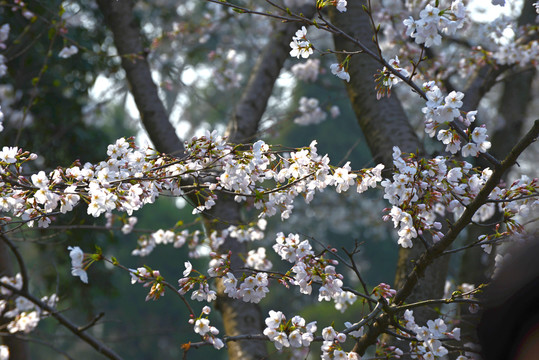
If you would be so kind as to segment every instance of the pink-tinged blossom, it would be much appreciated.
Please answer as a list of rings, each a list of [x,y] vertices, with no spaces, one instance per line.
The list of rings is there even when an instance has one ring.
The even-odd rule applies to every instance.
[[[463,146],[462,145],[461,152],[463,157],[473,156],[476,157],[479,151],[478,148],[476,144],[472,142],[469,142],[469,143]]]
[[[301,330],[296,329],[289,334],[288,339],[290,346],[293,347],[298,348],[303,346],[302,335],[300,331]]]
[[[348,82],[350,81],[350,76],[348,72],[344,69],[343,65],[338,63],[335,63],[330,66],[331,73],[339,77],[339,78]]]
[[[289,347],[290,345],[287,334],[283,332],[277,332],[277,334],[273,337],[272,341],[273,341],[275,346],[277,350],[280,350],[284,347]]]

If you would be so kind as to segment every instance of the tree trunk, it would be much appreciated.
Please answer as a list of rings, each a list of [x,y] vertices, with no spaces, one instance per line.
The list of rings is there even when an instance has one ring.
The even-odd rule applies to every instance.
[[[521,135],[528,106],[531,100],[532,83],[536,73],[534,68],[523,71],[514,67],[503,74],[505,78],[503,92],[499,102],[498,115],[498,123],[491,136],[492,148],[488,151],[498,159],[503,159],[510,151],[513,145],[518,142]],[[477,285],[487,282],[489,278],[488,274],[494,264],[495,250],[488,256],[480,246],[466,250],[463,254],[458,276],[458,284],[467,283]],[[466,306],[461,306],[462,322],[461,329],[463,339],[477,343],[476,329],[479,319],[468,311]],[[535,20],[535,16],[533,12],[533,1],[527,0],[523,5],[522,12],[518,20],[518,25],[533,24]],[[467,234],[466,245],[477,241],[479,235],[494,233],[494,228],[487,229],[483,226],[469,225]],[[474,104],[469,106],[466,110],[476,109],[481,98],[480,96]],[[500,218],[501,214],[496,213],[494,218],[487,221],[491,223]],[[479,165],[485,167],[489,166],[479,161]],[[502,178],[507,181],[507,173]],[[489,84],[495,81],[488,81]]]
[[[106,24],[112,32],[115,46],[121,59],[122,66],[126,73],[127,79],[141,117],[142,123],[156,149],[161,152],[181,157],[184,151],[183,143],[176,134],[176,130],[169,121],[167,113],[163,104],[158,96],[157,88],[152,79],[151,70],[146,58],[148,49],[144,49],[141,39],[140,24],[133,18],[133,0],[97,0],[100,10],[104,16]]]
[[[158,151],[172,154],[184,151],[183,147],[174,130],[166,117],[163,105],[157,96],[157,90],[152,80],[150,71],[140,39],[140,26],[132,19],[132,2],[125,0],[114,1],[104,0],[97,1],[109,27],[113,32],[115,44],[120,55],[129,54],[122,57],[122,63],[145,128]],[[256,137],[261,117],[264,112],[275,82],[288,55],[288,41],[297,29],[297,23],[282,23],[273,33],[258,60],[241,99],[237,105],[234,116],[227,129],[229,141],[236,143],[251,141]],[[262,333],[264,321],[258,305],[230,298],[224,293],[222,283],[217,281],[218,294],[217,307],[221,312],[227,336],[258,333]],[[230,224],[241,224],[241,205],[235,202],[231,196],[220,194],[217,204],[204,217],[204,222],[207,233],[224,229]],[[266,344],[262,341],[240,341],[227,343],[229,358],[246,360],[267,358]],[[246,254],[246,245],[228,237],[221,249],[227,252],[232,250],[231,270],[236,273],[244,264],[240,256]],[[299,10],[305,14],[314,14],[313,6]],[[215,223],[214,219],[221,220]]]
[[[384,163],[387,169],[393,169],[392,152],[393,146],[397,146],[404,152],[413,152],[420,155],[424,154],[423,144],[419,140],[408,120],[398,99],[395,95],[377,100],[375,87],[374,76],[382,66],[373,58],[365,54],[359,54],[351,57],[348,70],[351,79],[346,88],[355,114],[375,160]],[[366,1],[353,1],[348,4],[346,13],[339,13],[332,9],[330,13],[332,24],[370,48],[373,52],[377,53],[376,47],[372,42],[373,31],[370,25],[370,21],[362,8]],[[407,301],[416,301],[431,298],[438,298],[442,296],[448,267],[448,257],[436,260],[429,270],[419,281],[412,294],[408,297]],[[425,249],[420,242],[415,242],[411,249],[400,248],[395,279],[394,288],[399,289],[402,285],[406,276],[414,269],[414,262]],[[339,35],[334,35],[335,50],[353,51],[358,50],[354,44]],[[418,311],[413,313],[420,324],[433,316],[426,311],[422,313]],[[342,63],[345,57],[341,54],[337,56]]]

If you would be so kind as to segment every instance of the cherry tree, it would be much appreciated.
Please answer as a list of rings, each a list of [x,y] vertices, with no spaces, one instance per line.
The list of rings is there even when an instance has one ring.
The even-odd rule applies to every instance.
[[[120,220],[124,235],[136,229],[137,211],[161,196],[184,197],[202,218],[204,233],[187,228],[157,229],[149,236],[140,236],[133,256],[146,256],[159,246],[188,247],[191,259],[178,259],[178,277],[165,279],[156,263],[134,268],[99,249],[84,249],[74,244],[66,248],[74,277],[92,286],[92,271],[102,263],[109,264],[134,284],[148,288],[146,300],[157,300],[170,292],[190,314],[186,320],[200,341],[181,344],[185,356],[196,356],[197,348],[212,347],[234,359],[266,359],[270,348],[304,359],[315,346],[323,359],[355,359],[377,357],[456,358],[460,360],[479,357],[480,349],[466,337],[472,333],[459,327],[458,303],[473,315],[481,305],[475,296],[484,285],[464,282],[449,291],[446,287],[449,256],[456,253],[493,254],[495,270],[504,260],[503,249],[532,229],[539,187],[538,180],[522,174],[509,182],[508,174],[538,137],[539,123],[524,123],[527,100],[516,108],[509,106],[512,86],[524,86],[524,97],[530,96],[539,50],[536,21],[538,3],[524,2],[519,15],[503,16],[488,24],[473,22],[466,1],[327,1],[290,0],[260,4],[205,0],[191,2],[210,8],[224,28],[207,27],[195,35],[202,41],[248,17],[255,31],[268,32],[241,95],[234,104],[225,132],[209,131],[186,139],[178,137],[166,96],[157,86],[148,55],[168,40],[164,37],[145,45],[132,1],[97,0],[96,10],[112,35],[116,53],[146,132],[153,145],[142,145],[131,138],[120,138],[106,148],[103,161],[83,163],[75,159],[71,166],[40,171],[39,155],[6,140],[0,152],[3,276],[0,280],[2,330],[7,346],[1,346],[0,359],[25,358],[25,349],[16,336],[33,332],[42,318],[51,317],[107,358],[120,359],[122,354],[88,331],[98,320],[80,327],[62,313],[62,299],[55,293],[41,298],[32,293],[25,258],[9,236],[25,227],[48,228],[59,217],[67,217],[81,207],[92,218],[106,217],[110,223]],[[350,162],[336,166],[330,154],[320,154],[316,140],[294,149],[274,145],[264,135],[262,120],[286,60],[296,61],[290,72],[300,81],[314,81],[320,73],[320,58],[336,56],[325,72],[343,81],[351,104],[374,158],[373,166],[354,170]],[[362,245],[338,250],[339,245],[295,232],[265,233],[268,219],[278,217],[285,223],[299,206],[327,193],[355,193],[359,197],[374,187],[382,190],[385,203],[379,210],[380,218],[393,226],[400,251],[396,277],[374,286],[366,283],[356,260]],[[362,317],[324,327],[285,308],[262,311],[260,306],[275,286],[335,304],[335,311],[344,312],[357,301],[367,309]],[[71,38],[63,4],[47,25],[65,41],[56,61],[94,51]],[[496,143],[491,112],[481,108],[480,102],[495,103],[489,96],[492,87],[503,80],[505,85],[499,112],[509,126],[523,129]],[[231,52],[221,58],[225,67],[212,75],[222,92],[241,85],[239,60]],[[296,124],[314,126],[327,118],[317,99],[300,98]],[[39,18],[32,10],[32,4],[15,1],[8,10],[31,23]],[[0,49],[10,48],[19,34],[12,34],[8,22],[0,25]],[[196,269],[190,260],[203,256],[201,249],[207,249],[208,267]],[[8,78],[10,60],[0,55],[0,76]],[[190,33],[177,26],[170,38],[188,41]],[[267,254],[273,252],[286,271],[275,270]],[[6,127],[12,126],[9,107],[0,114]],[[324,49],[323,34],[332,36],[334,48]],[[465,246],[455,247],[465,233],[474,235]],[[215,327],[216,309],[220,314],[224,328]],[[8,263],[17,264],[18,272],[7,274]],[[271,24],[271,29],[256,29],[256,22]],[[264,238],[272,240],[269,247],[255,244]],[[484,231],[473,232],[471,227],[483,225]],[[444,305],[439,315],[431,309]],[[351,286],[352,276],[360,286]],[[31,111],[31,102],[22,119]]]

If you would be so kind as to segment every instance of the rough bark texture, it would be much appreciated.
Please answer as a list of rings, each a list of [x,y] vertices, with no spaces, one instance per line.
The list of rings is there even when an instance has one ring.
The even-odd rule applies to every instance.
[[[384,163],[387,168],[392,168],[392,147],[398,145],[403,152],[423,152],[423,147],[410,124],[397,97],[394,95],[377,100],[375,87],[374,76],[381,68],[380,64],[370,57],[366,55],[359,54],[352,57],[350,61],[348,70],[351,79],[346,88],[354,111],[365,136],[374,158],[378,162]],[[348,4],[347,12],[343,13],[330,12],[331,21],[336,26],[376,52],[372,39],[373,32],[368,18],[362,9],[363,1],[353,1]],[[358,50],[356,46],[342,37],[334,36],[335,50],[339,51],[343,50],[352,51]],[[344,55],[337,56],[340,61],[344,60]]]
[[[360,54],[352,57],[349,63],[350,82],[346,86],[352,106],[374,158],[378,162],[383,162],[387,168],[392,169],[392,146],[398,146],[404,152],[424,153],[423,147],[410,124],[397,97],[393,95],[389,98],[377,100],[374,79],[373,75],[382,67],[374,59],[366,55]],[[362,9],[363,1],[348,2],[347,13],[330,12],[332,23],[376,52],[372,39],[373,32],[370,25],[370,21]],[[448,261],[444,258],[436,261],[429,272],[423,273],[409,299],[411,301],[440,297],[443,293]],[[410,273],[414,266],[414,262],[425,249],[418,241],[411,249],[400,248],[394,286],[397,290],[403,285],[406,275]],[[358,49],[351,43],[340,37],[334,37],[335,50],[354,51]],[[416,317],[418,323],[429,318],[430,313],[426,311]],[[344,56],[340,55],[340,61],[344,60]]]
[[[169,121],[168,116],[163,104],[159,98],[157,88],[152,79],[150,67],[146,59],[146,51],[142,44],[139,24],[134,20],[132,8],[134,3],[130,0],[97,0],[100,10],[104,15],[106,24],[113,33],[114,43],[121,58],[123,68],[126,72],[127,78],[144,126],[157,151],[180,157],[184,153],[183,144],[176,134],[175,129]]]

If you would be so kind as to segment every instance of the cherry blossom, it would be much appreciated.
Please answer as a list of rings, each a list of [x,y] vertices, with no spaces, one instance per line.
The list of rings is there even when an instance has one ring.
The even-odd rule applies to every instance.
[[[74,45],[70,45],[72,46],[65,47],[62,49],[58,55],[61,58],[68,58],[78,53],[78,48]]]
[[[300,58],[298,57],[307,58],[313,54],[313,47],[311,43],[306,39],[307,31],[304,25],[300,30],[298,30],[290,43],[290,47],[293,49],[290,52],[290,56]]]

